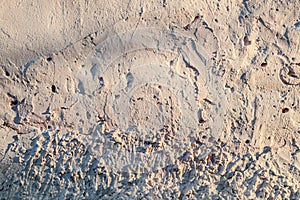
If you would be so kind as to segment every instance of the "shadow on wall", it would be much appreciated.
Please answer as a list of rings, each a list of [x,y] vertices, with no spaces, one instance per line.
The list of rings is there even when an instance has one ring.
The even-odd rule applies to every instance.
[[[34,60],[38,58],[42,55],[47,55],[65,48],[70,44],[80,40],[87,35],[101,29],[110,24],[112,24],[121,19],[122,15],[121,8],[124,8],[122,1],[116,2],[112,5],[103,1],[92,2],[88,1],[48,1],[44,0],[36,2],[34,1],[19,2],[15,0],[10,1],[6,1],[5,4],[0,5],[0,47],[5,50],[0,52],[0,65],[5,66],[13,66],[17,67],[25,65],[30,60]],[[111,13],[118,13],[119,11],[120,15],[111,15]]]

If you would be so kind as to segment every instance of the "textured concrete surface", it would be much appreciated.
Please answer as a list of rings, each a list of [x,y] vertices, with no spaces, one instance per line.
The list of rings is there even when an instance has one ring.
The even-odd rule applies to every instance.
[[[36,199],[204,199],[299,199],[300,163],[299,145],[300,123],[299,103],[300,85],[299,30],[300,24],[299,1],[279,1],[140,1],[85,1],[9,1],[0,3],[0,88],[1,92],[0,117],[0,198]]]

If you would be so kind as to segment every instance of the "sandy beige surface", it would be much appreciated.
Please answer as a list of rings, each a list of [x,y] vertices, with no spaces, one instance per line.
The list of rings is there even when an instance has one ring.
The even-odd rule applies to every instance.
[[[299,111],[300,77],[300,5],[298,1],[132,1],[25,1],[1,1],[0,8],[0,99],[0,197],[4,199],[300,199],[300,115]]]

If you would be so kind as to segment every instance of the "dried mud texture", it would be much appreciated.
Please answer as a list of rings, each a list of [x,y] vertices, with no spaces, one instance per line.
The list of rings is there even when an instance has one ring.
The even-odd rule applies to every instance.
[[[226,1],[207,1],[172,2],[166,1],[115,3],[80,1],[76,3],[48,2],[48,10],[43,7],[43,3],[16,3],[1,4],[1,11],[13,10],[14,15],[4,11],[0,29],[1,45],[5,51],[0,52],[1,60],[0,155],[0,197],[4,199],[157,199],[300,199],[300,115],[299,110],[300,78],[299,38],[300,26],[299,2],[251,1],[232,2]],[[34,24],[30,19],[38,16],[39,24]],[[18,29],[14,29],[10,24],[15,19]]]

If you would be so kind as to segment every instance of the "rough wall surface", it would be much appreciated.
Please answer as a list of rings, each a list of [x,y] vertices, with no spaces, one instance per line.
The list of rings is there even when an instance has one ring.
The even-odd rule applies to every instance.
[[[0,2],[0,92],[0,198],[49,199],[210,199],[300,199],[300,194],[300,112],[299,108],[300,80],[300,11],[299,1],[131,1],[14,1]]]

